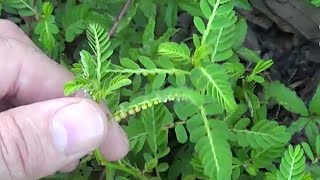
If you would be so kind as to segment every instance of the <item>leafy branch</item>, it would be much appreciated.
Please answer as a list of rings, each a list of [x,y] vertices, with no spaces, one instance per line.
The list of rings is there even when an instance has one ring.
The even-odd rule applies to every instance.
[[[118,28],[119,23],[123,17],[126,13],[128,9],[130,6],[130,4],[132,4],[134,0],[127,0],[125,4],[118,17],[115,18],[115,21],[113,25],[108,34],[108,37],[114,36],[112,35],[116,32],[117,26]]]

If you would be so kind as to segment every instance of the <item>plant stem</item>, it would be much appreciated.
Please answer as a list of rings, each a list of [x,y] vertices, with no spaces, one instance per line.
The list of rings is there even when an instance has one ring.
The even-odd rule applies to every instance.
[[[141,172],[133,169],[131,169],[123,165],[113,163],[109,162],[106,162],[105,160],[104,165],[107,167],[112,168],[123,171],[135,177],[136,178],[143,180],[147,180],[148,178],[142,175]]]
[[[105,70],[106,72],[111,73],[122,73],[122,74],[126,73],[139,74],[144,74],[142,73],[149,74],[153,74],[151,73],[160,74],[170,74],[168,75],[177,74],[183,74],[190,75],[191,73],[187,71],[173,68],[171,69],[161,69],[155,68],[157,69],[111,69]]]
[[[21,2],[27,7],[27,9],[31,10],[35,15],[37,21],[38,19],[38,15],[37,11],[26,2],[27,1],[22,0]]]
[[[134,0],[127,0],[127,1],[120,13],[118,17],[116,17],[116,19],[113,25],[108,34],[109,37],[111,37],[115,32],[118,26],[120,21],[126,13],[127,12],[130,5],[133,1]]]
[[[217,0],[215,5],[212,11],[212,13],[210,17],[209,18],[208,23],[204,32],[203,35],[201,42],[201,44],[204,44],[208,36],[211,29],[212,24],[214,19],[216,15],[216,12],[220,4],[220,0]]]

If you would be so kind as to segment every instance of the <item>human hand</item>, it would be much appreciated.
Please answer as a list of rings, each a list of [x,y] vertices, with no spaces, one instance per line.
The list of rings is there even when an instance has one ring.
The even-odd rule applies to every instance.
[[[63,87],[65,83],[73,78],[72,74],[50,59],[40,51],[26,35],[13,23],[7,20],[0,20],[0,71],[2,75],[0,79],[0,177],[5,180],[10,179],[21,179],[32,180],[47,176],[54,173],[59,170],[65,172],[73,170],[78,163],[80,158],[96,148],[99,148],[107,160],[116,160],[120,159],[126,155],[128,151],[128,139],[121,127],[116,123],[108,123],[104,110],[98,105],[92,101],[84,98],[74,97],[64,97],[63,92]]]

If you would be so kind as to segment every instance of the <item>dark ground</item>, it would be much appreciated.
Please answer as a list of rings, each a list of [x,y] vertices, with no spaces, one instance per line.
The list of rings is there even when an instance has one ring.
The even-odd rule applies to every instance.
[[[312,7],[309,0],[283,0],[284,4],[279,4],[279,0],[249,0],[255,8],[250,12],[239,10],[238,13],[243,15],[247,19],[249,27],[246,42],[247,47],[258,52],[262,58],[274,60],[274,64],[267,73],[270,80],[279,80],[288,87],[297,92],[298,96],[306,103],[310,101],[314,93],[320,82],[320,31],[319,27],[320,23],[320,8]],[[280,124],[289,125],[298,119],[297,115],[289,112],[279,106],[270,106],[268,110],[268,115],[270,119],[275,118]],[[304,132],[295,134],[291,142],[299,141],[304,138]],[[299,16],[305,16],[301,19]]]
[[[288,87],[297,92],[298,96],[306,103],[310,101],[320,81],[320,31],[319,27],[320,23],[320,7],[311,6],[310,0],[248,0],[254,8],[250,11],[240,9],[236,9],[237,13],[246,19],[248,24],[248,33],[245,45],[249,48],[256,51],[264,59],[271,59],[275,62],[268,72],[268,78],[271,80],[279,80]],[[180,14],[178,23],[181,30],[174,36],[173,41],[182,41],[187,37],[192,37],[192,34],[196,31],[194,26],[192,17],[184,13]],[[295,114],[289,112],[279,106],[275,106],[268,110],[269,118],[275,118],[280,124],[290,124],[298,118]]]
[[[310,4],[310,0],[249,0],[254,9],[250,12],[241,10],[238,10],[238,13],[244,16],[247,20],[249,24],[248,34],[246,43],[248,47],[259,52],[264,59],[273,59],[275,62],[270,71],[270,78],[273,80],[279,80],[297,92],[300,97],[306,102],[310,100],[320,80],[320,31],[319,27],[320,23],[320,8],[315,7]]]

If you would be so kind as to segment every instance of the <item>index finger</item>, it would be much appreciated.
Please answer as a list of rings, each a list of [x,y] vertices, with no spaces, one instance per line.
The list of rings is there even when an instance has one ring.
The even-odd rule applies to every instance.
[[[0,99],[8,97],[14,105],[20,105],[29,104],[46,100],[62,97],[64,96],[64,84],[68,81],[73,79],[74,77],[72,73],[51,59],[39,50],[27,37],[18,32],[16,37],[21,37],[22,35],[21,41],[16,39],[14,34],[1,33],[1,26],[0,28],[0,72],[3,78],[0,78]],[[104,142],[100,145],[101,152],[105,158],[111,161],[120,159],[126,155],[129,149],[129,144],[128,139],[125,133],[121,128],[118,123],[112,121],[108,121],[108,130]],[[102,102],[101,106],[103,111],[107,113],[108,109]],[[6,36],[1,36],[1,34],[6,34]]]
[[[64,96],[63,91],[64,84],[68,81],[73,79],[73,74],[44,54],[29,41],[27,36],[23,37],[18,32],[17,35],[21,40],[12,39],[13,34],[7,35],[4,33],[0,33],[0,71],[5,78],[0,78],[0,99],[7,97],[16,105],[22,105],[32,103]]]
[[[19,28],[16,24],[9,20],[4,19],[0,19],[0,35],[4,37],[15,39],[15,40],[20,41],[36,48],[38,48],[28,36],[24,33],[22,29]]]

